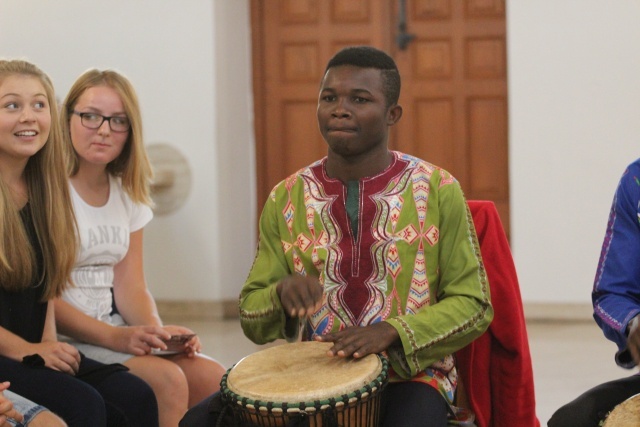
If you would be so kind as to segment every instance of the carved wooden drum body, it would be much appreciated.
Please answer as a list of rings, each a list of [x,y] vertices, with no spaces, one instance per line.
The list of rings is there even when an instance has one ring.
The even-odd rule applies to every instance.
[[[316,342],[299,342],[269,348],[247,356],[226,372],[220,384],[224,401],[232,404],[235,417],[243,426],[278,426],[295,425],[297,420],[310,427],[338,426],[343,427],[377,427],[380,413],[380,394],[388,379],[388,361],[379,355],[370,355],[361,359],[330,357],[325,353],[333,344]]]

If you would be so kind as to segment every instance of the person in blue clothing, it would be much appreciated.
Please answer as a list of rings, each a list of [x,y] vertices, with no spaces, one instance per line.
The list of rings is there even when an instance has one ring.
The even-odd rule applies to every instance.
[[[592,292],[592,299],[594,310],[594,319],[606,337],[617,345],[618,349],[615,355],[615,361],[621,367],[631,369],[640,365],[640,315],[640,158],[629,165],[619,181],[610,212]],[[559,427],[566,426],[577,427],[598,426],[617,405],[634,395],[640,393],[640,375],[637,374],[601,384],[587,391],[555,412],[548,423],[548,427]]]

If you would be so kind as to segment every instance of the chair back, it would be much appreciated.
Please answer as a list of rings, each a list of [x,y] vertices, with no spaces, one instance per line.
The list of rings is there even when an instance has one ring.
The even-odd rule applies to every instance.
[[[469,200],[468,204],[476,230],[484,265],[489,283],[494,314],[494,318],[488,330],[480,337],[456,353],[459,376],[463,385],[462,389],[466,395],[459,398],[475,413],[477,427],[539,427],[540,423],[535,414],[534,380],[526,326],[519,284],[509,244],[496,208],[492,201]]]

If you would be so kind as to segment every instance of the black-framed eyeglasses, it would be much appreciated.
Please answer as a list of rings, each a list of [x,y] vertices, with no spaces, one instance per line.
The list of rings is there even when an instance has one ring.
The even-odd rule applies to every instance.
[[[90,129],[97,129],[101,127],[104,121],[108,121],[111,131],[116,132],[127,132],[131,126],[129,119],[125,116],[105,116],[91,112],[84,112],[72,111],[73,114],[80,116],[82,125]]]

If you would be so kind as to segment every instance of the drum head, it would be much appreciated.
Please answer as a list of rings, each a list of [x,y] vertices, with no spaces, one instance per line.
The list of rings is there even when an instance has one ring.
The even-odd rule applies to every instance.
[[[606,419],[603,427],[636,427],[640,426],[640,394],[636,394],[615,407],[614,409]]]
[[[246,357],[236,364],[228,373],[227,384],[228,389],[240,396],[255,400],[275,402],[298,402],[318,400],[339,396],[358,390],[372,382],[381,372],[383,366],[378,355],[369,355],[361,359],[331,357],[326,354],[333,344],[310,341],[281,345],[263,350]]]

